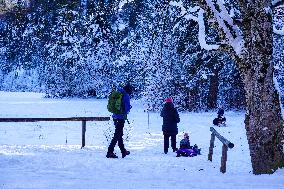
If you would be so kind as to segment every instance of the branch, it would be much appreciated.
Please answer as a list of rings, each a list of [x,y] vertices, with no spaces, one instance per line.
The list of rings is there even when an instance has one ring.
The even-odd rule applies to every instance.
[[[272,3],[272,7],[275,8],[279,6],[284,5],[284,0],[273,0]]]
[[[233,20],[230,16],[223,3],[219,0],[216,2],[220,9],[220,13],[216,8],[215,5],[212,0],[205,0],[207,5],[212,13],[213,13],[215,20],[218,24],[219,28],[220,29],[224,32],[227,44],[232,46],[235,52],[240,56],[242,52],[242,50],[244,46],[243,36],[242,36],[240,28],[236,25],[235,25]]]
[[[190,19],[196,21],[196,22],[198,21],[197,17],[190,13],[192,13],[197,12],[199,9],[199,7],[197,6],[194,7],[189,9],[190,10],[186,10],[182,4],[183,3],[179,3],[175,1],[171,1],[170,4],[171,6],[175,6],[180,8],[181,10],[181,16],[179,17],[184,17],[185,19],[190,20]]]
[[[202,48],[206,50],[210,50],[217,49],[219,48],[219,45],[210,45],[206,43],[205,35],[206,37],[205,31],[204,16],[203,17],[204,13],[204,10],[202,9],[200,9],[198,13],[198,20],[199,28],[198,37],[201,48]]]
[[[171,1],[170,5],[179,7],[181,10],[182,17],[183,17],[188,20],[192,20],[197,22],[199,25],[198,37],[201,48],[208,50],[218,49],[219,45],[213,45],[207,44],[206,39],[205,29],[204,18],[204,10],[202,9],[198,6],[193,7],[188,10],[185,9],[181,3],[178,3],[174,1]],[[199,15],[195,16],[191,13],[196,12]]]
[[[222,44],[219,49],[222,51],[223,51],[227,52],[230,56],[237,64],[241,68],[246,66],[240,57],[241,56],[238,56],[232,47],[232,46],[224,44]]]

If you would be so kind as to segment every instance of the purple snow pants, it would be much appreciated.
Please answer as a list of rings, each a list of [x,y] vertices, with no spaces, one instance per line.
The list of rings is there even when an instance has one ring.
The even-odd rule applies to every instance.
[[[192,157],[197,155],[197,154],[193,149],[183,148],[179,148],[181,149],[177,150],[177,157],[183,156],[188,157]]]

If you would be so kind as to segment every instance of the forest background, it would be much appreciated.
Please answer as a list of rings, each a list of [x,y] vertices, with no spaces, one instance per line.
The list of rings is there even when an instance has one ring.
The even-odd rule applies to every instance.
[[[159,0],[109,0],[105,1],[97,0],[92,1],[84,0],[39,0],[35,1],[19,0],[13,2],[13,7],[7,12],[2,12],[8,5],[6,0],[0,0],[0,89],[4,91],[19,91],[44,92],[47,97],[76,97],[85,98],[89,97],[106,98],[114,88],[129,82],[135,87],[133,98],[142,98],[147,108],[153,110],[160,110],[164,98],[172,95],[179,110],[199,111],[216,109],[219,105],[224,105],[226,109],[245,109],[245,92],[235,63],[226,53],[218,51],[207,51],[201,48],[198,39],[198,23],[186,17],[180,16],[182,10],[176,6],[170,6],[171,1]],[[284,58],[284,36],[273,34],[273,58],[275,70],[275,77],[278,81],[281,96],[284,96],[283,62]],[[206,26],[206,40],[208,44],[218,42],[218,32]],[[273,19],[275,27],[282,27],[284,11],[281,7],[276,12]],[[188,10],[195,2],[193,1],[184,1],[183,6]],[[226,1],[228,7],[235,5],[233,1]]]

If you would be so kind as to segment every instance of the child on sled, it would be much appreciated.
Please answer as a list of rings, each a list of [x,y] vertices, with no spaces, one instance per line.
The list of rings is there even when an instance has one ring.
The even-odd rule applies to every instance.
[[[199,147],[195,144],[194,146],[190,146],[190,142],[188,133],[184,133],[184,137],[180,142],[180,147],[177,151],[177,155],[176,157],[184,156],[187,157],[191,157],[195,156],[200,155],[200,151],[202,150],[197,148]]]

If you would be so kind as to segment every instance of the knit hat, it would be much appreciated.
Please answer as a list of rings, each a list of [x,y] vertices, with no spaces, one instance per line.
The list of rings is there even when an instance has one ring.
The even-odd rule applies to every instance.
[[[184,138],[189,138],[189,137],[188,133],[184,133]]]
[[[126,84],[123,88],[127,94],[128,93],[130,95],[131,95],[133,91],[133,87],[129,84]]]
[[[167,103],[172,103],[173,101],[174,100],[170,97],[168,98],[166,98],[165,101]]]

